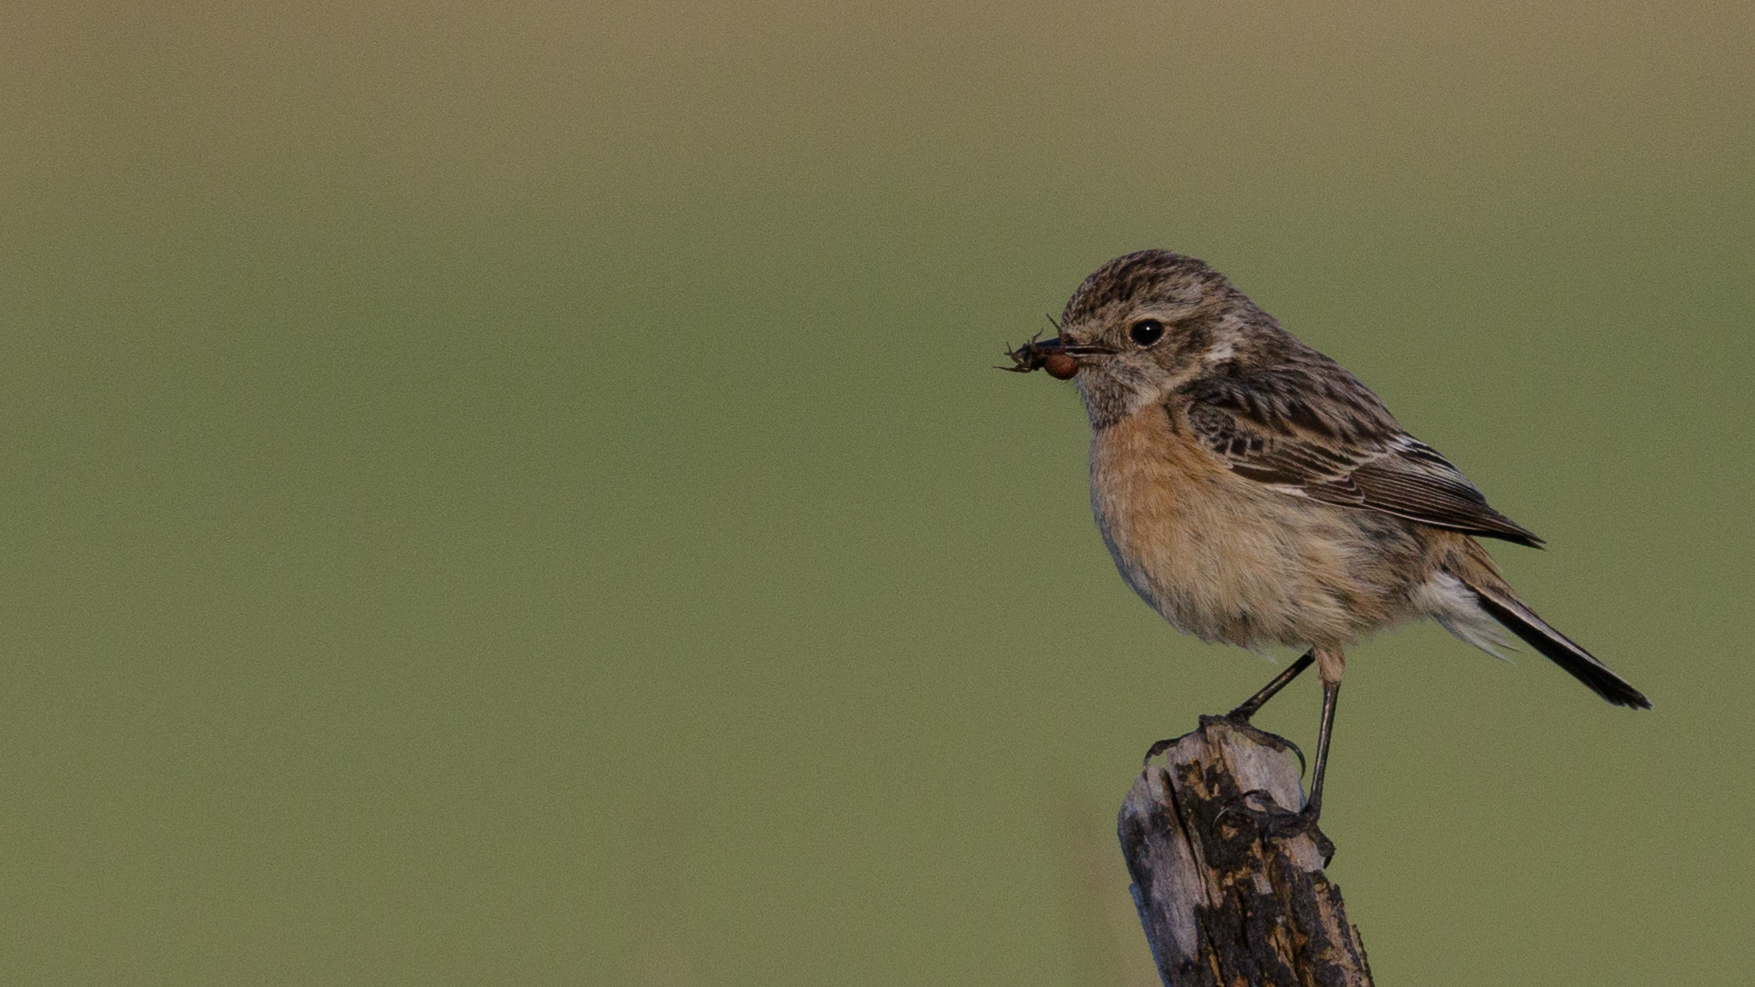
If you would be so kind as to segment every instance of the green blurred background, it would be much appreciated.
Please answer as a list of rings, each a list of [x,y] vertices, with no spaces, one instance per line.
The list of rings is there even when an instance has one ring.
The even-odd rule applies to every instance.
[[[1151,984],[1113,837],[1113,813],[1147,745],[1245,697],[1273,672],[1261,659],[1177,636],[1118,580],[1088,517],[1084,419],[1069,385],[989,370],[1103,260],[1148,245],[1204,256],[1305,339],[1345,363],[1552,550],[1494,549],[1528,599],[1654,698],[1652,714],[1613,710],[1536,656],[1500,665],[1428,626],[1386,636],[1353,652],[1324,821],[1350,908],[1383,985],[1745,983],[1755,958],[1750,735],[1755,378],[1755,15],[1747,3],[916,3],[259,4],[10,4],[0,48],[0,656],[0,980],[37,984]],[[1315,683],[1301,682],[1260,721],[1308,745],[1318,719]]]

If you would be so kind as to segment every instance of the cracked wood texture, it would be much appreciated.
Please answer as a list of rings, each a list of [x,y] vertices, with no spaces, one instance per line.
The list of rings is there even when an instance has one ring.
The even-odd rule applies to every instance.
[[[1339,889],[1327,879],[1317,834],[1263,840],[1249,811],[1224,812],[1250,791],[1255,808],[1294,811],[1303,804],[1298,760],[1285,740],[1220,717],[1203,717],[1199,730],[1162,745],[1165,764],[1149,761],[1121,807],[1117,830],[1133,883],[1131,891],[1165,987],[1369,987],[1372,981],[1358,930],[1347,921]]]

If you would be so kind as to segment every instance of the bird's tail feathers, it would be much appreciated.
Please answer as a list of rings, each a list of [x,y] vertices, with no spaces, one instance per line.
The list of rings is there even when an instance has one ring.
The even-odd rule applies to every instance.
[[[1482,611],[1532,648],[1551,660],[1611,704],[1643,709],[1651,709],[1651,703],[1644,695],[1578,644],[1547,623],[1517,597],[1491,568],[1460,574],[1456,577],[1473,595]],[[1468,634],[1447,619],[1445,626],[1458,636],[1492,653],[1497,652],[1474,639],[1480,634],[1478,627],[1468,627]]]

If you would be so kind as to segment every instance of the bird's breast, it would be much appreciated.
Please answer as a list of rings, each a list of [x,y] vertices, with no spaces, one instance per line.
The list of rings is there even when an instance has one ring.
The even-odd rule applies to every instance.
[[[1207,640],[1251,646],[1273,643],[1315,643],[1353,638],[1357,629],[1347,588],[1360,546],[1354,525],[1336,509],[1239,477],[1197,443],[1173,411],[1153,406],[1094,432],[1090,463],[1091,499],[1098,526],[1123,578],[1143,599],[1178,628]]]
[[[1114,422],[1094,433],[1090,466],[1092,508],[1100,530],[1122,576],[1143,599],[1183,629],[1200,634],[1200,621],[1176,604],[1177,586],[1197,587],[1209,579],[1208,567],[1201,565],[1202,544],[1210,541],[1214,532],[1200,530],[1210,524],[1211,510],[1202,504],[1213,499],[1220,466],[1161,408],[1153,407]]]

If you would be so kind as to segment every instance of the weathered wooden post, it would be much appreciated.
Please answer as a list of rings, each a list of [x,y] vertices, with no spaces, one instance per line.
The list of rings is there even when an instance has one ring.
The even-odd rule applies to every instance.
[[[1263,839],[1250,810],[1239,811],[1247,792],[1255,807],[1294,811],[1303,805],[1298,764],[1288,741],[1222,717],[1202,717],[1200,730],[1155,746],[1119,812],[1118,832],[1132,881],[1133,897],[1165,987],[1370,987],[1372,981],[1359,933],[1346,919],[1339,889],[1324,875],[1325,855],[1334,851],[1319,834]],[[1164,765],[1152,761],[1161,752]]]

